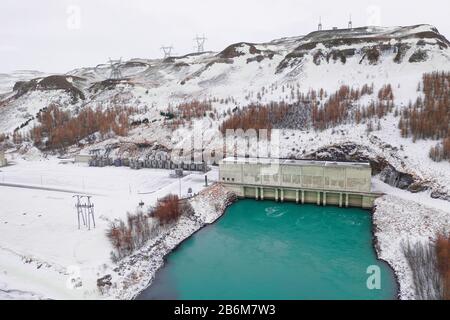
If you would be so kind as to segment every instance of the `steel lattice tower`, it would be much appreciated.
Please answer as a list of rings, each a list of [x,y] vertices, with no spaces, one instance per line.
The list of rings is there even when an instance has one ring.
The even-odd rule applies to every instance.
[[[109,60],[111,69],[110,78],[110,79],[114,80],[118,80],[123,79],[123,78],[122,74],[120,70],[122,59],[121,57],[119,60],[113,60],[110,58]]]
[[[197,35],[194,39],[196,42],[197,53],[201,53],[205,51],[204,48],[205,43],[207,39],[204,34],[202,37],[201,35],[201,37]]]
[[[162,46],[161,49],[163,51],[164,55],[164,59],[171,57],[172,52],[173,48],[173,46]]]

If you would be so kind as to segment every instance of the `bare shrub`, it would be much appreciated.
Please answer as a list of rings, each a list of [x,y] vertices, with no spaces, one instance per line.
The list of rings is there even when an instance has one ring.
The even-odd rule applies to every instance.
[[[415,102],[410,104],[402,113],[400,121],[402,121],[402,126],[406,136],[412,135],[415,139],[424,139],[428,138],[435,139],[442,139],[450,135],[450,72],[434,72],[424,74],[421,87],[425,98],[419,97]]]
[[[322,130],[346,123],[350,120],[354,120],[358,124],[365,119],[370,119],[374,117],[383,118],[387,113],[392,111],[394,105],[393,98],[394,98],[391,85],[386,85],[381,88],[378,93],[378,100],[363,107],[358,106],[358,100],[364,95],[369,95],[373,93],[373,86],[364,85],[361,90],[352,88],[348,86],[341,86],[339,90],[329,96],[329,98],[322,104],[314,103],[312,110],[312,122],[315,129]]]
[[[191,120],[193,118],[198,118],[205,117],[207,112],[212,110],[212,107],[210,102],[204,101],[203,102],[196,100],[194,100],[189,102],[183,103],[177,106],[177,110],[179,114],[180,113],[182,118],[187,120]]]
[[[436,251],[438,267],[441,277],[443,280],[443,288],[442,299],[446,300],[450,300],[450,235],[441,234],[437,236],[436,245]]]
[[[8,139],[8,136],[5,134],[1,133],[0,136],[0,143],[2,143]]]
[[[153,211],[153,216],[158,219],[161,225],[166,225],[174,222],[181,216],[182,212],[179,199],[177,195],[169,195],[164,198],[159,200],[156,206]]]
[[[110,224],[109,228],[107,229],[106,236],[114,249],[111,253],[111,261],[116,262],[131,254],[136,250],[144,246],[150,239],[158,234],[159,226],[166,226],[177,221],[181,215],[193,215],[194,211],[188,200],[181,200],[175,195],[169,195],[158,201],[156,206],[149,209],[147,213],[139,211],[133,214],[128,212],[126,221],[118,220]],[[157,223],[152,223],[151,219],[155,219]]]
[[[438,143],[434,146],[430,148],[429,155],[429,156],[433,161],[438,162],[442,161],[443,160],[450,160],[450,137],[446,137],[448,138],[443,139],[442,143]]]
[[[130,125],[128,119],[129,115],[135,111],[133,109],[116,107],[103,110],[99,108],[95,110],[88,107],[82,110],[76,116],[72,116],[70,112],[61,110],[57,105],[50,105],[39,113],[37,117],[39,124],[30,131],[30,137],[36,146],[46,150],[63,149],[78,142],[81,140],[97,132],[102,136],[111,133],[122,136],[127,135]]]
[[[389,83],[388,85],[385,85],[379,90],[378,95],[379,100],[390,101],[392,101],[394,98],[392,87]]]
[[[412,272],[414,286],[416,299],[421,300],[438,300],[443,299],[443,280],[439,270],[439,265],[437,257],[435,243],[431,242],[418,242],[411,244],[409,241],[402,243],[402,250],[407,260]]]
[[[127,213],[127,222],[121,221],[111,223],[107,231],[106,236],[115,250],[111,253],[111,259],[116,262],[124,257],[129,255],[135,250],[143,246],[151,237],[153,228],[152,227],[149,220],[149,214],[145,214],[142,212],[136,212],[135,214]]]
[[[270,137],[270,132],[274,125],[275,124],[283,120],[288,111],[289,107],[286,103],[272,103],[267,105],[263,105],[253,104],[242,110],[238,110],[222,123],[219,129],[224,135],[229,128],[234,130],[241,129],[245,131],[249,129],[253,129],[257,131],[261,129],[267,129]]]

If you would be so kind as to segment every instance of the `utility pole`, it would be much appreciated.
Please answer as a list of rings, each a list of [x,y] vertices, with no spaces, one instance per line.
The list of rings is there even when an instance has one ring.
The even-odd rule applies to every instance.
[[[80,195],[74,195],[73,198],[77,198],[77,200],[75,206],[77,210],[78,230],[79,229],[81,228],[80,218],[82,219],[83,223],[83,225],[86,225],[86,221],[84,213],[82,207],[83,209],[83,207],[80,200],[81,200],[82,196]]]
[[[353,28],[352,23],[352,17],[350,13],[348,25],[348,29],[352,29]]]
[[[92,217],[93,226],[95,229],[95,224],[94,209],[94,205],[90,200],[92,196],[85,196],[87,199],[87,204],[85,204],[86,209],[87,211],[88,229],[89,231],[91,225],[90,222]]]
[[[89,229],[90,231],[91,227],[91,218],[92,220],[93,226],[95,229],[95,227],[94,205],[91,201],[92,196],[78,195],[73,195],[73,198],[76,198],[76,201],[75,206],[77,210],[78,229],[81,229],[81,223]],[[87,202],[84,202],[80,201],[84,198],[88,199],[87,200]]]

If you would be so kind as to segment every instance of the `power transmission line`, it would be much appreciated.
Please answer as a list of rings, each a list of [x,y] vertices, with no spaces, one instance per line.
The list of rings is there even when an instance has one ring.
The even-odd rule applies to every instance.
[[[204,34],[202,37],[201,35],[201,37],[197,35],[194,39],[196,41],[196,45],[197,53],[200,53],[205,52],[204,47],[205,43],[207,39]]]
[[[171,57],[172,55],[173,46],[162,46],[161,49],[163,51],[164,55],[164,59]]]
[[[118,60],[112,60],[110,57],[109,59],[111,71],[109,80],[110,79],[114,80],[118,80],[123,79],[123,77],[120,68],[121,68],[122,58],[121,58]]]

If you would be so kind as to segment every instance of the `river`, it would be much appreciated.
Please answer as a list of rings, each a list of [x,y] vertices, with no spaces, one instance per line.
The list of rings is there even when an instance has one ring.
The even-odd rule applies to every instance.
[[[167,257],[166,265],[156,274],[156,278],[152,285],[141,293],[137,299],[320,299],[396,299],[397,287],[393,272],[387,264],[376,259],[372,241],[372,224],[370,211],[353,208],[340,208],[332,206],[298,205],[294,203],[278,203],[270,201],[247,200],[239,201],[229,207],[223,217],[214,224],[201,230],[183,243]],[[376,277],[379,270],[381,287],[377,287]],[[369,289],[367,283],[368,277],[375,288]]]

